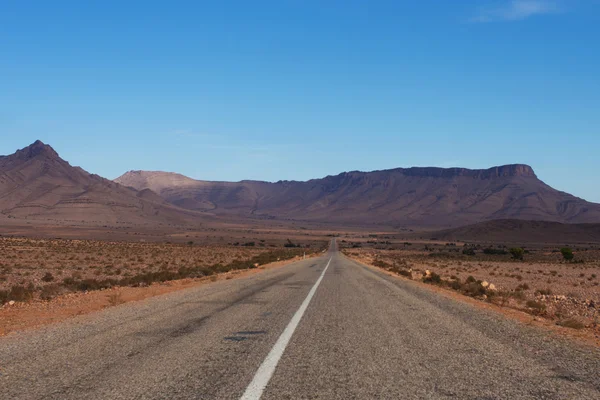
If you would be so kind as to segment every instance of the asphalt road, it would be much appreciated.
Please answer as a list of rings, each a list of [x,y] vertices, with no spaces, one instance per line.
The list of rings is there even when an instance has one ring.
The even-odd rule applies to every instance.
[[[334,250],[322,256],[243,278],[217,282],[139,302],[126,304],[41,329],[16,334],[0,339],[0,399],[234,399],[247,398],[284,399],[600,399],[600,352],[589,347],[581,346],[466,304],[453,301],[410,283],[378,272],[347,259]]]

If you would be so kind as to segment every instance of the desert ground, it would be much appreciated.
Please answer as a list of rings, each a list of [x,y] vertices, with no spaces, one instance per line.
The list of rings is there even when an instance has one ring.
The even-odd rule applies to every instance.
[[[560,251],[568,245],[513,244],[507,243],[446,243],[434,240],[424,241],[420,240],[402,241],[389,236],[365,235],[340,240],[344,254],[349,257],[409,279],[434,285],[505,308],[521,310],[540,318],[548,319],[559,325],[575,329],[587,329],[595,332],[596,337],[600,339],[600,245],[591,243],[570,246],[574,257],[567,261]],[[522,259],[515,259],[510,251],[516,248],[523,248]]]
[[[271,265],[280,266],[284,263],[316,255],[324,249],[330,239],[324,231],[297,228],[292,225],[274,226],[231,225],[218,230],[211,227],[201,227],[194,229],[144,229],[104,227],[32,225],[5,225],[1,227],[0,243],[0,335],[57,321],[127,302],[138,300],[214,281],[242,276],[248,271],[259,271]]]
[[[410,389],[413,398],[433,393],[441,386],[451,393],[477,398],[492,391],[518,398],[523,392],[550,398],[595,398],[600,389],[595,381],[600,341],[598,322],[600,248],[593,244],[573,246],[574,258],[566,262],[558,246],[523,244],[523,261],[510,258],[514,243],[466,243],[424,239],[432,233],[341,228],[286,222],[152,231],[95,227],[68,232],[63,227],[39,226],[24,235],[27,227],[4,227],[0,243],[0,352],[5,363],[0,367],[0,392],[12,398],[80,398],[84,392],[98,398],[139,397],[151,391],[155,398],[168,397],[172,387],[182,386],[183,398],[194,398],[201,392],[212,398],[238,398],[252,379],[272,344],[280,342],[291,325],[294,330],[265,398],[294,398],[298,392],[331,399],[328,386],[311,387],[297,368],[307,362],[315,378],[338,370],[347,379],[338,398],[397,398]],[[424,361],[438,368],[435,375],[418,368]],[[479,376],[474,386],[468,378],[491,368],[496,372]],[[32,385],[21,377],[29,373],[40,378]],[[365,362],[374,373],[364,374]],[[43,355],[31,357],[43,346]],[[75,234],[88,239],[69,238]]]
[[[166,282],[186,282],[190,280],[215,279],[217,275],[234,271],[253,269],[272,262],[288,260],[321,252],[332,237],[336,237],[341,250],[348,257],[415,281],[422,281],[506,309],[516,309],[573,329],[591,331],[600,339],[600,243],[567,244],[492,242],[447,242],[430,237],[433,233],[402,230],[339,227],[289,221],[259,221],[240,223],[231,222],[221,227],[207,225],[187,228],[92,227],[66,227],[47,225],[4,225],[0,230],[0,300],[4,309],[33,304],[38,308],[47,303],[91,292],[116,288],[134,288],[155,287]],[[510,248],[523,247],[523,260],[515,260],[510,253]],[[572,249],[575,257],[567,262],[560,251],[564,246]]]
[[[600,363],[599,348],[509,318],[485,308],[493,305],[464,296],[465,301],[452,300],[440,287],[391,276],[389,272],[355,262],[339,252],[339,246],[332,239],[327,250],[307,259],[297,259],[281,267],[259,267],[231,276],[232,272],[204,277],[204,283],[104,309],[31,330],[15,332],[0,338],[0,397],[13,399],[50,398],[62,399],[95,398],[256,398],[273,399],[312,398],[342,399],[355,398],[498,398],[597,399],[600,392],[597,374]],[[160,289],[166,284],[156,284],[133,290]],[[579,335],[586,330],[556,327]],[[103,291],[93,291],[83,297],[105,295]],[[253,396],[256,387],[261,388],[261,395]]]
[[[234,236],[228,243],[195,243],[196,235],[180,234],[178,238],[186,243],[159,242],[138,242],[62,239],[40,239],[21,237],[0,237],[0,303],[40,299],[49,300],[64,293],[109,288],[115,286],[146,286],[154,283],[187,278],[202,277],[235,270],[254,268],[272,262],[288,259],[324,249],[324,242],[312,240],[300,242],[296,237],[284,240],[262,239],[260,235],[252,236],[241,236],[238,242]]]

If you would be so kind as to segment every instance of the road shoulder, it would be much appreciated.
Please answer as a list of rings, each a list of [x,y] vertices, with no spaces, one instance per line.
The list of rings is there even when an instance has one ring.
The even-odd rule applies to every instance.
[[[410,283],[422,289],[434,292],[446,298],[468,304],[479,309],[487,310],[519,322],[525,325],[539,328],[558,336],[565,337],[585,345],[590,345],[600,349],[600,338],[593,331],[587,330],[576,330],[559,326],[553,321],[515,309],[501,306],[476,299],[446,288],[427,284],[417,280],[407,278],[393,272],[379,268],[368,263],[362,259],[351,257],[340,252],[340,255],[365,267],[379,274],[385,275],[391,278]]]

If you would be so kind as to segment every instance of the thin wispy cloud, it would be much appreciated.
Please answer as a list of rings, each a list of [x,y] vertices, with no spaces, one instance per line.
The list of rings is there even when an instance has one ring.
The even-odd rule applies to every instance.
[[[512,0],[496,6],[481,7],[476,16],[470,20],[474,22],[514,21],[523,20],[534,16],[560,13],[562,9],[557,1],[543,0]]]

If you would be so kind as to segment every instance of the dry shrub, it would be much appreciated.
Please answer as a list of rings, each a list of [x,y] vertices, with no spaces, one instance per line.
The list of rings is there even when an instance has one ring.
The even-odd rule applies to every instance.
[[[442,283],[441,276],[438,274],[434,272],[431,272],[430,275],[426,276],[422,279],[424,281],[422,282],[439,285]]]
[[[55,297],[61,293],[61,290],[59,286],[55,284],[51,285],[47,285],[43,287],[42,288],[40,292],[40,299],[48,301],[53,299]]]
[[[542,303],[534,300],[527,300],[526,305],[530,312],[535,315],[540,315],[544,314],[546,310],[546,306]]]
[[[557,322],[557,325],[573,329],[579,330],[585,328],[585,327],[584,323],[574,318],[571,318],[563,320]]]
[[[124,301],[122,297],[122,293],[120,291],[116,291],[111,293],[108,295],[108,301],[109,305],[114,306],[116,306],[123,303]]]
[[[26,287],[19,285],[14,285],[5,297],[4,302],[7,302],[12,300],[24,302],[32,299],[35,289],[32,284]]]

